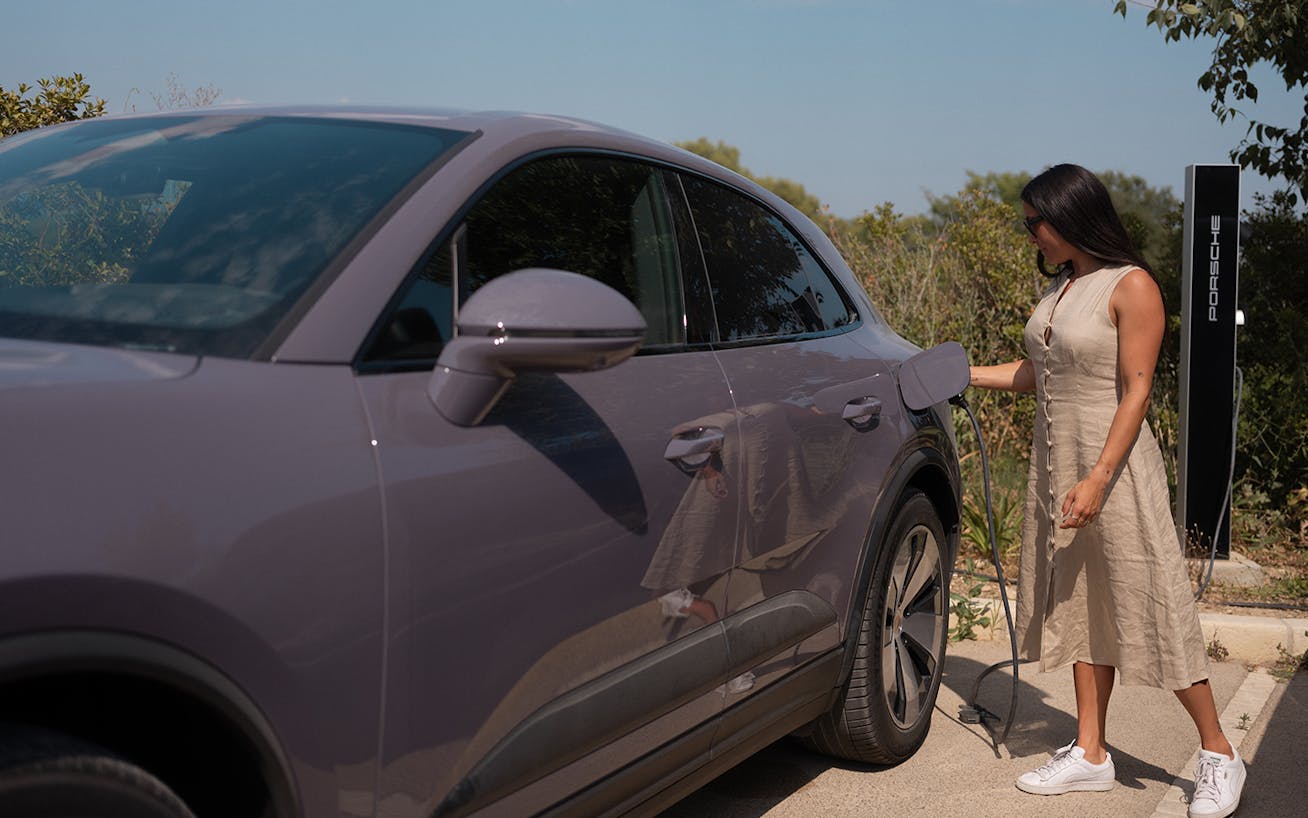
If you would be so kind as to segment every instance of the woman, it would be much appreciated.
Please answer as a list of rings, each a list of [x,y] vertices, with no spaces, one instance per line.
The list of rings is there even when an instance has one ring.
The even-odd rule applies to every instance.
[[[1036,392],[1038,405],[1026,503],[1016,624],[1022,657],[1040,660],[1042,672],[1072,664],[1077,706],[1078,736],[1046,763],[1016,780],[1020,790],[1045,795],[1112,789],[1115,773],[1105,736],[1107,709],[1116,674],[1126,683],[1172,688],[1200,731],[1201,749],[1189,816],[1229,816],[1237,807],[1245,776],[1243,762],[1222,732],[1209,683],[1205,647],[1171,512],[1166,477],[1158,446],[1144,419],[1165,323],[1165,313],[1158,283],[1126,233],[1103,184],[1084,167],[1057,165],[1031,180],[1022,193],[1022,205],[1040,273],[1053,279],[1024,330],[1027,359],[996,366],[971,367],[971,385],[984,388]]]

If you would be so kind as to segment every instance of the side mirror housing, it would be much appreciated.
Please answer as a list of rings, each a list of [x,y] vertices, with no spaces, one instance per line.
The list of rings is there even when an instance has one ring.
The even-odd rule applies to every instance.
[[[428,388],[428,395],[439,412],[452,423],[469,427],[480,423],[519,372],[583,372],[609,368],[633,356],[644,340],[646,324],[638,309],[616,290],[592,278],[560,270],[528,268],[496,278],[478,290],[459,311],[457,336],[444,346]]]

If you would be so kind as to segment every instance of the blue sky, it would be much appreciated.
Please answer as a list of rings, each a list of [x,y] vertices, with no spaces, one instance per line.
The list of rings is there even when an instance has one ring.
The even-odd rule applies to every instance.
[[[7,89],[51,75],[82,72],[111,112],[155,108],[150,92],[163,93],[169,72],[188,87],[213,84],[227,101],[393,103],[562,113],[597,120],[670,142],[706,136],[735,145],[752,172],[798,180],[841,216],[852,216],[888,200],[906,214],[926,209],[925,193],[950,194],[964,185],[967,171],[1035,171],[1061,161],[1133,173],[1182,195],[1186,164],[1223,162],[1244,131],[1244,124],[1218,125],[1195,81],[1209,63],[1211,41],[1167,43],[1143,22],[1146,9],[1134,7],[1126,20],[1111,13],[1112,0],[360,0],[111,0],[29,0],[6,5],[0,84]],[[1297,122],[1302,101],[1266,72],[1259,114],[1277,123]],[[1243,205],[1275,186],[1248,172],[1243,177]]]

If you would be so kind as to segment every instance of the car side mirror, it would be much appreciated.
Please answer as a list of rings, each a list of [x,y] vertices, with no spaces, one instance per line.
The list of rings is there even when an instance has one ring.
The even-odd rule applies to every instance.
[[[459,310],[456,337],[444,345],[428,388],[429,397],[442,416],[456,425],[473,426],[481,422],[519,372],[583,372],[609,368],[634,355],[645,338],[646,324],[639,310],[619,292],[595,279],[562,270],[529,268],[498,277],[480,288]]]

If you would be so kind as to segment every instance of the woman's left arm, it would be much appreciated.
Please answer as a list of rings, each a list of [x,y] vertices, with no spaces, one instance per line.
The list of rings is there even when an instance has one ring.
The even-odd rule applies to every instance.
[[[1094,520],[1099,514],[1108,485],[1139,432],[1149,406],[1151,387],[1165,326],[1165,311],[1158,286],[1147,272],[1136,268],[1119,281],[1109,302],[1109,311],[1117,327],[1118,345],[1118,368],[1121,380],[1122,393],[1100,456],[1090,473],[1069,492],[1062,506],[1063,520],[1059,528],[1079,528]]]

